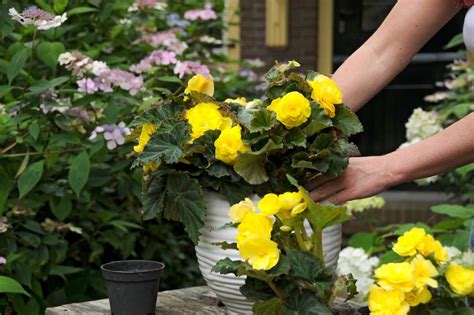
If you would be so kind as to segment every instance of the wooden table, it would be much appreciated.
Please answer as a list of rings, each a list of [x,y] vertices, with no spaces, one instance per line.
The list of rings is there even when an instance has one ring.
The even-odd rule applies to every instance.
[[[221,304],[212,290],[205,286],[159,292],[156,310],[156,314],[177,315],[189,314],[204,315],[218,315],[227,314],[226,308]],[[45,315],[110,315],[110,308],[108,299],[99,300],[80,303],[75,303],[46,309]],[[335,308],[339,314],[350,315],[355,315],[359,314],[356,310],[364,305],[349,301],[346,302],[342,299],[336,298],[335,304]]]

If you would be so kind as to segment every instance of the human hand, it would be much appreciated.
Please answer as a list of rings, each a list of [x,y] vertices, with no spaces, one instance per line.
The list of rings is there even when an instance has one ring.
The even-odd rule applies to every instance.
[[[398,180],[391,172],[389,165],[389,156],[371,156],[369,157],[360,157],[350,158],[348,167],[342,175],[328,182],[322,183],[315,181],[309,184],[313,189],[310,194],[313,200],[319,202],[329,202],[335,204],[340,204],[350,200],[370,197],[387,189],[392,186],[398,184]]]

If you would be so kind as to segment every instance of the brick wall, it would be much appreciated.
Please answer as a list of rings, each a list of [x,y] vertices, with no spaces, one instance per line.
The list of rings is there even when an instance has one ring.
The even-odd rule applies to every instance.
[[[310,69],[316,69],[317,61],[317,0],[289,0],[289,43],[287,48],[267,48],[265,45],[265,0],[241,0],[241,58],[259,58],[266,62],[267,66],[272,66],[275,60],[284,61],[294,59],[298,61],[302,64],[303,70]]]

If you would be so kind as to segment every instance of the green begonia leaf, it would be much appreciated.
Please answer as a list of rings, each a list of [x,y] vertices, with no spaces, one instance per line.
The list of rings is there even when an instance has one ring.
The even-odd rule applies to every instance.
[[[336,115],[332,120],[335,127],[343,132],[347,136],[353,135],[359,133],[363,131],[363,127],[358,118],[347,106],[336,105]]]
[[[204,225],[204,220],[207,210],[207,203],[204,198],[199,182],[195,179],[190,178],[188,174],[179,172],[174,172],[168,176],[166,189],[167,191],[166,201],[164,211],[164,215],[166,219],[176,220],[183,223],[186,231],[193,242],[197,244],[199,237],[199,231]]]

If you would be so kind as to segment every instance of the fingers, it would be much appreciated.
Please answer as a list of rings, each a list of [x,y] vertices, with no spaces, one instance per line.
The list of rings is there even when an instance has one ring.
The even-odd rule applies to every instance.
[[[354,197],[353,193],[350,190],[346,189],[341,191],[340,191],[328,198],[321,201],[323,203],[331,203],[337,205],[344,203],[355,198]]]
[[[318,174],[318,175],[308,180],[308,190],[311,191],[324,184],[330,181],[331,181],[331,179],[321,174]]]
[[[323,185],[311,191],[310,195],[313,200],[317,202],[319,201],[326,200],[330,198],[337,193],[345,188],[341,179],[342,178],[338,178]]]

